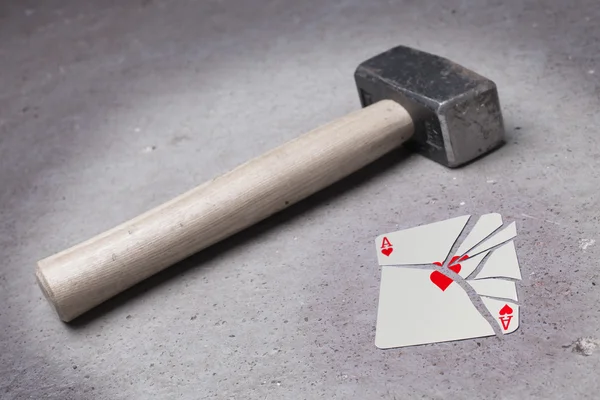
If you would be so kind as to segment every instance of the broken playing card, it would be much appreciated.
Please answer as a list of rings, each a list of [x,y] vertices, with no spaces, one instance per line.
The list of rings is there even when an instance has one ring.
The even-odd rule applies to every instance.
[[[521,276],[513,240],[516,235],[515,222],[505,226],[499,213],[489,213],[480,217],[461,243],[456,242],[470,219],[469,215],[378,236],[376,240],[377,257],[382,270],[375,343],[378,348],[390,348],[490,336],[495,334],[494,324],[501,333],[508,334],[513,332],[519,327],[519,309],[516,285],[512,279],[520,280]],[[461,277],[463,281],[455,281],[452,275],[451,271]],[[459,248],[450,256],[450,252],[457,243]],[[472,300],[473,296],[478,301],[479,309]],[[479,269],[477,276],[471,276]]]

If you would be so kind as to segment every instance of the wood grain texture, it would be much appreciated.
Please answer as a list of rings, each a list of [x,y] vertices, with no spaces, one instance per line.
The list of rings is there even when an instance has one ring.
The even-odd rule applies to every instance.
[[[413,134],[413,123],[406,110],[393,101],[384,100],[350,114],[309,132],[177,197],[172,200],[97,236],[38,262],[36,276],[40,287],[63,321],[68,322],[126,289],[189,256],[254,224],[326,187],[363,167],[405,142]]]

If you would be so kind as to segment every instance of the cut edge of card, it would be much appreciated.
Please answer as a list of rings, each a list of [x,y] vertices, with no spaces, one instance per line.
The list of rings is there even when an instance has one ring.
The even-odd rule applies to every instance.
[[[384,350],[403,348],[422,346],[429,345],[434,345],[438,343],[442,343],[457,342],[476,339],[481,338],[491,337],[496,335],[494,331],[490,325],[490,329],[487,333],[474,336],[462,337],[451,339],[440,340],[433,342],[422,343],[418,343],[402,345],[390,345],[386,346],[377,343],[377,336],[374,343],[374,344],[377,349]]]

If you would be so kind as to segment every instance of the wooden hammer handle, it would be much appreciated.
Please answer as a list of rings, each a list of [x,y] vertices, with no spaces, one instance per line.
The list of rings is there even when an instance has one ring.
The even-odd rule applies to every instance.
[[[45,295],[63,321],[68,322],[124,290],[181,260],[305,198],[356,171],[405,142],[413,133],[413,123],[405,109],[391,100],[383,100],[309,132],[177,197],[172,200],[97,236],[38,262],[36,273],[37,280]]]

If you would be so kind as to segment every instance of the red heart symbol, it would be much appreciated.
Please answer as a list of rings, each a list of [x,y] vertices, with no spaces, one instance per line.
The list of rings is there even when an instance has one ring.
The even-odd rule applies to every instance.
[[[443,291],[445,291],[449,285],[454,281],[449,277],[438,271],[433,271],[430,275],[430,280],[436,285]],[[456,273],[459,273],[461,269],[461,264],[453,264],[456,260],[461,261],[467,259],[469,256],[465,255],[459,259],[459,256],[454,256],[451,260],[449,269]],[[439,262],[432,263],[441,267],[443,263]]]
[[[445,291],[449,285],[453,282],[453,280],[440,272],[436,270],[437,271],[433,271],[430,275],[430,280],[436,285],[443,291]]]
[[[383,249],[381,251],[384,255],[388,256],[393,252],[393,248],[391,247]]]
[[[449,269],[458,274],[459,273],[461,269],[461,265],[460,264],[457,264],[450,266]]]
[[[505,304],[505,305],[501,310],[500,308],[499,314],[502,315],[511,314],[513,313],[513,309],[507,304]]]

